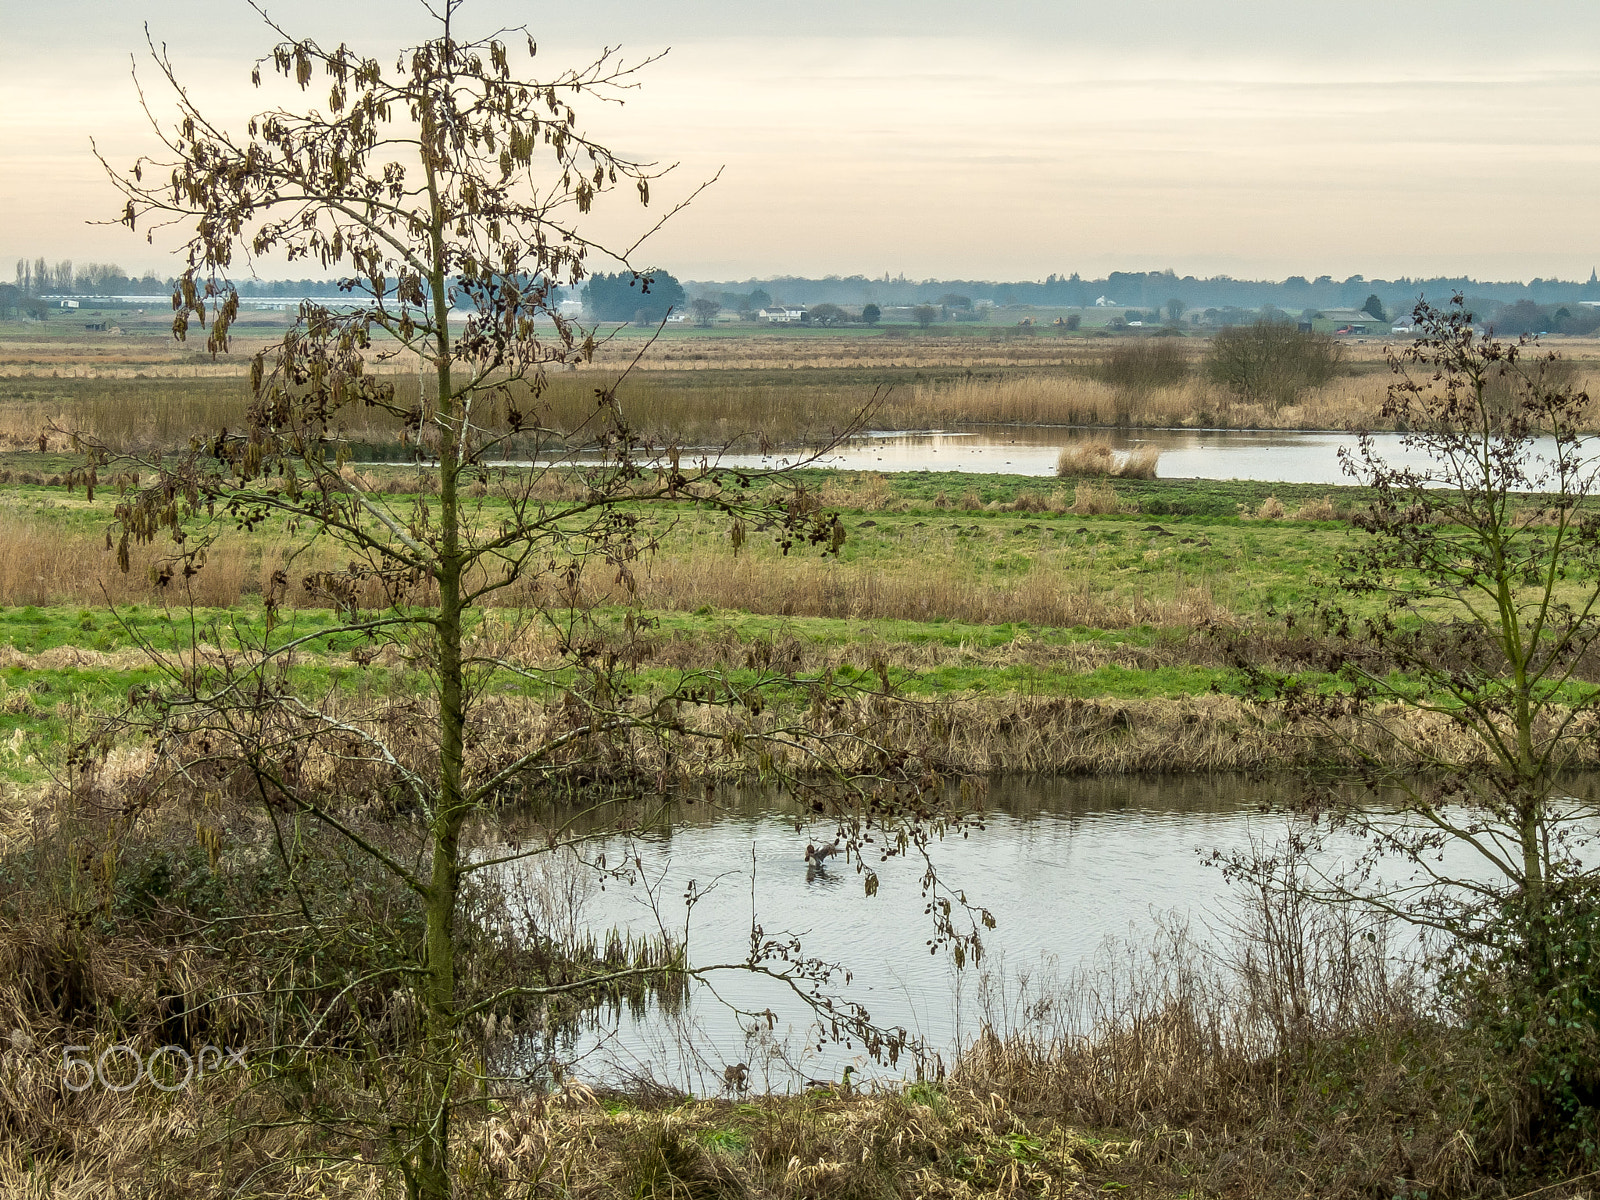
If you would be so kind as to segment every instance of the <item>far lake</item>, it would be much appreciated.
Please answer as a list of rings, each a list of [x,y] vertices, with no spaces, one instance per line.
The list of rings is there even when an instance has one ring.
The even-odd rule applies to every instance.
[[[1342,472],[1338,450],[1357,446],[1355,434],[1331,432],[1141,429],[1021,426],[964,431],[880,431],[855,440],[808,465],[863,471],[955,471],[1054,477],[1058,454],[1065,445],[1086,441],[1102,441],[1122,451],[1150,448],[1160,451],[1156,477],[1166,479],[1250,480],[1254,481],[1336,485],[1356,482]],[[1377,450],[1391,466],[1424,465],[1425,458],[1405,452],[1399,433],[1374,434]],[[769,469],[803,457],[796,451],[771,456],[729,455],[719,460],[723,466]]]
[[[797,466],[871,472],[956,472],[1054,477],[1059,454],[1065,446],[1087,442],[1105,443],[1121,453],[1151,448],[1159,452],[1156,474],[1158,479],[1234,480],[1335,486],[1362,482],[1343,472],[1340,450],[1356,451],[1357,435],[1345,432],[1184,429],[1138,429],[1062,426],[989,426],[967,430],[875,431],[850,440],[828,453],[787,448],[769,455],[717,452],[704,448],[683,450],[681,461],[685,468],[700,464],[755,471]],[[1429,460],[1404,446],[1402,434],[1373,433],[1374,452],[1391,467],[1423,468]],[[1536,454],[1548,454],[1554,443],[1539,438],[1534,447]],[[594,461],[588,454],[579,453],[564,461],[580,463]],[[529,466],[525,460],[506,465]]]

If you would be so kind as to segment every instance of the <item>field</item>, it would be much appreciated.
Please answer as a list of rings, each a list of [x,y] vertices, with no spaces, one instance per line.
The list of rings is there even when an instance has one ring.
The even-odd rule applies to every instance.
[[[226,1018],[254,1038],[368,1038],[366,1020],[400,1021],[389,999],[339,1007],[369,953],[408,953],[396,885],[320,842],[311,821],[286,834],[208,781],[164,780],[179,803],[146,808],[152,748],[106,716],[160,701],[159,688],[274,635],[305,639],[272,685],[319,697],[330,712],[383,712],[401,740],[432,700],[417,653],[327,633],[336,619],[325,578],[344,570],[337,550],[266,519],[246,529],[219,512],[206,567],[191,580],[159,576],[162,546],[132,546],[128,571],[117,567],[112,510],[145,482],[126,464],[85,477],[73,430],[144,456],[239,423],[244,368],[174,348],[159,316],[117,315],[125,334],[84,335],[80,321],[0,328],[0,961],[15,983],[0,988],[0,1020],[16,1030],[0,1091],[0,1147],[53,1147],[48,1177],[61,1194],[90,1195],[110,1175],[202,1196],[243,1175],[283,1194],[375,1194],[380,1150],[340,1142],[345,1115],[382,1111],[379,1082],[351,1055],[217,1085],[249,1127],[236,1172],[211,1174],[216,1132],[197,1098],[181,1094],[152,1107],[101,1092],[60,1100],[56,1064],[24,1057],[86,1011],[146,1037],[167,1036],[175,997],[262,988],[241,996]],[[652,551],[631,566],[632,602],[613,563],[532,573],[543,624],[519,625],[517,601],[486,603],[470,631],[472,651],[503,665],[468,757],[475,770],[544,722],[574,684],[572,640],[591,658],[625,657],[647,702],[708,671],[731,690],[788,671],[787,710],[819,702],[807,679],[852,689],[847,719],[888,758],[913,755],[930,776],[1309,769],[1349,764],[1350,747],[1310,738],[1248,695],[1238,660],[1304,666],[1314,637],[1281,621],[1322,591],[1372,497],[1362,489],[1200,481],[812,472],[797,473],[807,505],[840,517],[838,552],[780,547],[704,502],[622,509]],[[1036,997],[1027,1030],[1003,1017],[948,1072],[903,1089],[857,1089],[847,1077],[799,1096],[689,1097],[646,1088],[605,1094],[556,1078],[547,1093],[463,1104],[458,1158],[482,1194],[688,1196],[1006,1196],[1130,1190],[1140,1195],[1506,1196],[1556,1179],[1556,1165],[1525,1160],[1518,1060],[1436,1017],[1425,988],[1389,974],[1373,931],[1336,916],[1283,929],[1250,926],[1226,971],[1191,943],[1138,951],[1147,973],[1132,991]],[[876,427],[923,428],[985,423],[1357,429],[1374,421],[1389,377],[1382,344],[1354,345],[1335,380],[1278,409],[1235,399],[1196,371],[1203,342],[1184,338],[1159,374],[1117,367],[1118,339],[966,326],[933,332],[671,330],[652,345],[625,331],[540,397],[556,418],[577,419],[623,364],[646,352],[621,395],[623,411],[662,444],[799,443],[847,426],[865,409]],[[395,424],[352,424],[347,478],[399,520],[426,508],[436,485],[425,465],[409,465]],[[502,527],[521,466],[494,467],[471,490],[470,530]],[[1461,762],[1474,753],[1444,714],[1400,714],[1421,757],[1444,745]],[[1288,978],[1248,956],[1312,940],[1330,972]],[[334,1018],[325,1032],[262,998],[286,976]],[[367,836],[399,845],[410,818],[390,797],[372,800]],[[524,955],[474,941],[461,951],[488,974],[530,970]],[[350,912],[334,937],[304,933],[292,906]],[[594,1004],[670,1003],[672,985],[659,977]],[[332,738],[297,765],[330,778],[352,770]],[[578,475],[553,471],[540,484],[553,503],[584,495]],[[282,329],[269,313],[239,328],[241,353]],[[616,958],[658,967],[677,951],[630,943]],[[33,1175],[33,1158],[0,1161],[0,1187]],[[555,961],[575,972],[602,953],[591,943]],[[375,364],[413,391],[415,363]],[[1600,368],[1592,343],[1574,347],[1579,373]],[[247,870],[217,866],[254,837]],[[1086,1028],[1065,1017],[1068,1000],[1099,1014]],[[517,820],[519,796],[505,795],[492,819]],[[101,848],[104,830],[120,830],[124,860]],[[486,1057],[496,1043],[492,1023],[474,1032]],[[521,1015],[559,1030],[560,1011]],[[314,1120],[274,1123],[284,1104]],[[1258,921],[1284,916],[1263,892]]]
[[[1382,399],[1392,376],[1385,357],[1394,345],[1378,340],[1349,344],[1341,374],[1278,408],[1237,398],[1198,371],[1204,338],[1148,339],[962,326],[955,330],[804,330],[671,328],[653,343],[626,327],[600,345],[591,367],[557,374],[543,398],[553,416],[569,421],[592,406],[593,391],[639,359],[621,398],[631,423],[657,440],[697,446],[800,444],[848,427],[868,408],[876,428],[922,429],[978,424],[1314,429],[1380,428]],[[82,320],[0,324],[0,446],[37,447],[40,436],[59,449],[65,440],[49,428],[82,429],[130,449],[148,449],[235,422],[250,353],[284,327],[282,315],[249,313],[236,328],[235,353],[219,361],[174,344],[159,316],[126,319],[125,334],[83,334]],[[1165,343],[1188,368],[1168,381],[1116,368],[1119,349]],[[404,456],[394,422],[352,420],[346,431],[361,458],[393,459]],[[1557,346],[1576,363],[1581,381],[1600,368],[1600,347],[1585,339]],[[400,395],[415,394],[416,362],[380,361],[372,369],[392,377]]]

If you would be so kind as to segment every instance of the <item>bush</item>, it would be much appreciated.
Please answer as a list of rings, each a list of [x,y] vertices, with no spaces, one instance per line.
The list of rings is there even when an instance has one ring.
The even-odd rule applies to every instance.
[[[1122,344],[1113,349],[1097,367],[1095,373],[1100,380],[1122,391],[1144,394],[1159,388],[1179,385],[1188,378],[1190,367],[1182,346],[1168,339],[1152,339]]]
[[[1337,374],[1343,358],[1343,347],[1330,335],[1301,332],[1291,325],[1265,321],[1220,331],[1212,340],[1205,359],[1206,375],[1242,399],[1276,408],[1293,403],[1303,391],[1326,383]]]

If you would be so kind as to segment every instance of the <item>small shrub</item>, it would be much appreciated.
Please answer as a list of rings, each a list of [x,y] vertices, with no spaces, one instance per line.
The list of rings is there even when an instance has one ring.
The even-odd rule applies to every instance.
[[[841,508],[862,511],[881,511],[886,508],[892,497],[892,489],[888,478],[880,473],[848,478],[831,478],[823,485],[820,495],[822,506],[826,508]]]
[[[1281,520],[1288,514],[1284,505],[1274,496],[1269,496],[1261,504],[1255,515],[1258,520]]]
[[[1058,456],[1056,471],[1057,477],[1082,476],[1109,476],[1113,474],[1116,463],[1116,452],[1108,443],[1094,441],[1072,443],[1063,447]]]
[[[1156,478],[1160,451],[1153,447],[1141,447],[1129,452],[1122,462],[1118,474],[1121,478],[1151,480]]]

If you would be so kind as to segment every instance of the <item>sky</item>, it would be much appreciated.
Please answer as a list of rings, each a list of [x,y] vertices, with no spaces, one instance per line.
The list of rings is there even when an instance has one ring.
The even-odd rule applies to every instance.
[[[711,0],[585,0],[581,3],[473,0],[463,14],[474,29],[526,23],[548,67],[578,65],[610,45],[631,61],[662,53],[624,103],[579,116],[616,150],[675,167],[656,193],[669,203],[720,172],[717,182],[652,238],[642,257],[684,279],[738,280],[783,274],[1008,279],[1160,269],[1248,278],[1471,275],[1480,279],[1585,278],[1600,259],[1600,5],[1591,0],[1455,0],[1343,6],[1292,0],[813,0],[789,5]],[[143,25],[166,47],[196,102],[238,129],[260,99],[248,86],[249,65],[275,40],[244,0],[0,0],[0,278],[18,257],[115,262],[132,271],[172,272],[169,247],[93,221],[115,217],[119,198],[90,152],[91,138],[115,165],[157,148],[130,75],[130,55],[147,61]],[[269,13],[288,29],[384,58],[429,34],[427,10],[410,0],[271,0]],[[654,220],[634,207],[597,215],[596,232],[629,241]],[[145,65],[140,71],[156,113],[171,112]]]

